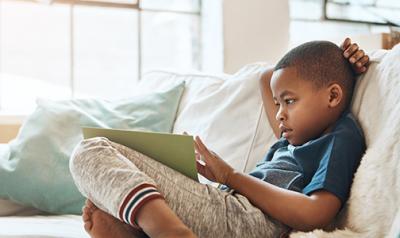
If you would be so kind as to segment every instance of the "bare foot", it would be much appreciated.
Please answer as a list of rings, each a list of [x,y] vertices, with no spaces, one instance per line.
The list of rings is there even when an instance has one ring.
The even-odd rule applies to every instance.
[[[93,238],[110,238],[108,237],[123,238],[127,237],[131,238],[136,237],[142,238],[143,237],[147,237],[144,233],[136,230],[132,227],[130,225],[126,224],[107,213],[98,208],[89,200],[87,200],[84,208],[82,217],[84,222],[84,227],[87,233]]]

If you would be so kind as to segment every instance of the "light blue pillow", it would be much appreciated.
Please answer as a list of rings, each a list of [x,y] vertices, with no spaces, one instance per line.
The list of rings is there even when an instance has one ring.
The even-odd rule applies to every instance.
[[[73,149],[83,138],[80,126],[128,129],[135,129],[162,132],[171,132],[180,99],[184,89],[184,81],[178,85],[164,92],[150,94],[112,102],[102,100],[88,99],[57,101],[50,101],[38,100],[36,110],[27,120],[22,127],[16,139],[9,143],[9,153],[4,153],[0,160],[0,198],[9,199],[24,205],[28,205],[50,213],[63,214],[80,214],[85,199],[76,188],[68,169],[69,159]]]

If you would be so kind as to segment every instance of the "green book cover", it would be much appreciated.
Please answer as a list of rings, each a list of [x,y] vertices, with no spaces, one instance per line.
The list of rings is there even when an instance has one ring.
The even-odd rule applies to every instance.
[[[84,138],[105,137],[114,142],[128,147],[148,156],[181,173],[194,180],[198,181],[196,166],[193,136],[189,135],[183,135],[164,133],[129,130],[111,129],[97,128],[83,127],[82,130]]]

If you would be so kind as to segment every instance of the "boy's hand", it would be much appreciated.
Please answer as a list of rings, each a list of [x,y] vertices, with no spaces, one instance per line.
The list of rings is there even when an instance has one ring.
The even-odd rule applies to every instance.
[[[358,46],[356,43],[352,43],[350,38],[346,38],[340,47],[343,49],[343,53],[344,57],[348,59],[352,66],[353,70],[356,74],[361,74],[365,72],[367,70],[369,62],[369,58],[361,48],[360,50]]]
[[[206,147],[197,135],[194,142],[195,143],[196,155],[196,161],[197,171],[203,176],[212,181],[217,182],[221,184],[226,184],[229,178],[234,171],[235,170],[218,156],[218,155],[211,151]]]

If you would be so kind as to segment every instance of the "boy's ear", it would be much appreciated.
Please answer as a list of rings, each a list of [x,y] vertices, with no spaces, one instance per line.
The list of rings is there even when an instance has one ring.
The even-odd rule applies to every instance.
[[[328,106],[330,107],[334,107],[338,106],[343,99],[343,92],[342,88],[339,84],[335,83],[333,84],[331,84],[328,88],[329,99]]]

